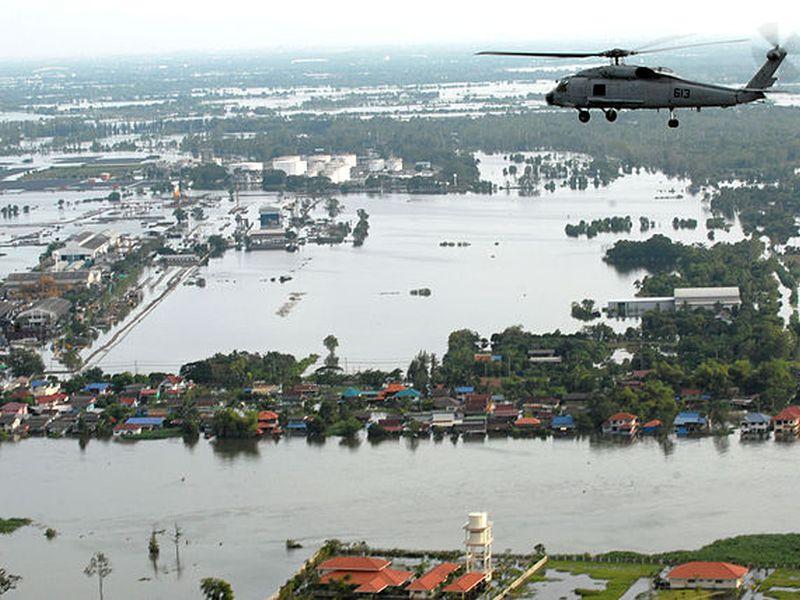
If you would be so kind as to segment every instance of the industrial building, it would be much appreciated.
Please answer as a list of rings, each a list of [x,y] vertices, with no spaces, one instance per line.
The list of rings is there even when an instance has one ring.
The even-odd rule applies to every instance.
[[[46,330],[50,330],[56,327],[59,322],[69,313],[72,304],[66,299],[52,297],[44,299],[35,304],[29,309],[21,312],[17,317],[17,323],[22,327],[27,329]]]
[[[36,271],[12,273],[8,275],[1,289],[3,294],[11,297],[51,289],[59,293],[75,289],[85,289],[99,282],[101,278],[100,271],[95,269],[78,269],[77,270],[50,272],[40,272]]]
[[[651,311],[671,312],[682,309],[695,309],[699,308],[711,310],[718,308],[730,310],[741,306],[739,287],[700,287],[698,288],[675,288],[672,297],[640,297],[618,300],[612,300],[608,302],[606,309],[608,315],[626,318],[631,317],[640,317],[645,313]]]
[[[64,247],[53,251],[52,255],[56,269],[63,268],[72,263],[94,260],[101,255],[107,253],[116,245],[118,237],[115,232],[108,230],[103,232],[84,231],[68,239]]]
[[[272,169],[282,171],[288,176],[301,176],[306,175],[308,168],[307,161],[300,156],[296,155],[291,156],[284,156],[275,158],[271,162]]]
[[[259,210],[259,222],[260,228],[248,231],[246,238],[246,245],[248,250],[262,250],[285,249],[286,245],[286,233],[282,226],[282,217],[280,208],[272,206],[262,206]]]

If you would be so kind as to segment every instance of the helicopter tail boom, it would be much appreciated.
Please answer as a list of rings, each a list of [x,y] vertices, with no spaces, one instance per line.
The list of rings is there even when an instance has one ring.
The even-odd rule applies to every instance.
[[[764,90],[771,87],[778,79],[773,76],[787,56],[787,51],[779,46],[776,46],[768,51],[766,57],[768,58],[764,64],[748,83],[745,88],[755,90]]]

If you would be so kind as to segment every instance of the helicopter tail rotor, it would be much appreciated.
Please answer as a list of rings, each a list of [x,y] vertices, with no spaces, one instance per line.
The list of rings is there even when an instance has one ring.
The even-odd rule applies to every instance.
[[[754,58],[758,64],[762,64],[766,55],[767,61],[780,61],[780,80],[785,81],[795,81],[800,80],[800,69],[794,61],[789,58],[800,53],[800,35],[795,33],[782,37],[778,23],[767,23],[758,28],[759,35],[770,45],[768,49],[754,45],[752,49]],[[748,87],[756,87],[749,84]]]

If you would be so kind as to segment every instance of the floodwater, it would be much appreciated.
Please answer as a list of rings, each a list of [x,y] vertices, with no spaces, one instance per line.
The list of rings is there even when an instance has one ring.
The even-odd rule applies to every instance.
[[[130,443],[92,441],[82,450],[76,440],[32,439],[0,445],[0,515],[30,517],[38,524],[0,538],[0,564],[24,578],[14,599],[92,598],[97,586],[81,573],[92,552],[105,551],[115,568],[106,583],[107,598],[187,600],[197,598],[199,579],[211,575],[231,581],[238,599],[259,600],[268,597],[324,539],[364,540],[376,547],[455,549],[462,543],[461,524],[470,510],[488,510],[495,524],[495,550],[529,551],[538,542],[552,552],[591,552],[626,549],[649,552],[698,547],[717,538],[744,533],[793,531],[795,524],[784,516],[796,505],[796,481],[776,474],[791,472],[800,454],[800,445],[773,443],[743,444],[736,437],[680,440],[666,448],[649,439],[631,445],[602,443],[585,439],[491,440],[462,443],[399,440],[348,447],[333,439],[315,446],[300,438],[219,446],[204,440],[191,447],[178,440]],[[171,530],[176,522],[186,536],[180,548],[181,572],[177,573],[174,547],[167,532],[160,536],[161,552],[156,571],[148,560],[147,543],[152,528]],[[305,549],[289,552],[285,549],[286,538],[301,540]],[[47,525],[60,531],[57,538],[49,542],[42,533]]]
[[[338,353],[346,369],[405,367],[419,350],[443,353],[450,332],[467,327],[487,336],[517,323],[533,331],[576,331],[583,325],[570,316],[571,302],[591,297],[602,307],[608,300],[633,296],[643,272],[619,273],[602,262],[603,253],[619,238],[643,239],[657,232],[685,242],[706,242],[707,206],[685,191],[686,181],[670,180],[661,174],[641,174],[621,178],[605,188],[580,191],[561,188],[537,197],[519,197],[514,190],[493,195],[351,195],[339,197],[347,209],[339,219],[355,221],[355,210],[363,207],[370,215],[370,233],[363,247],[306,245],[294,254],[277,251],[248,252],[231,250],[198,271],[207,287],[179,287],[98,363],[106,371],[176,369],[186,362],[237,349],[255,351],[278,350],[300,355],[323,352],[322,339],[332,333],[341,341]],[[616,215],[631,215],[635,227],[629,235],[602,234],[592,239],[566,237],[565,224]],[[279,202],[274,196],[241,196],[251,219],[257,219],[258,205]],[[496,180],[502,170],[502,157],[482,157],[486,176]],[[697,218],[698,229],[674,231],[671,222],[675,216]],[[717,240],[733,241],[742,237],[737,225],[730,232],[717,234]],[[639,232],[639,216],[655,220],[655,228],[645,233]],[[411,296],[411,289],[430,288],[430,297]],[[442,241],[470,243],[468,247],[440,247]],[[224,200],[217,212],[227,218],[229,203]],[[618,330],[629,326],[632,322],[610,322]],[[283,284],[270,280],[284,275],[293,277]]]

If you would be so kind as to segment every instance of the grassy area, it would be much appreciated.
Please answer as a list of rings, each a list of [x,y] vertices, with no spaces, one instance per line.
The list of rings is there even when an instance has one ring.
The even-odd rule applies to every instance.
[[[767,596],[776,600],[800,600],[800,570],[782,568],[777,569],[762,582],[759,589]],[[797,591],[783,591],[779,590],[771,591],[773,587],[797,588]]]
[[[773,566],[784,566],[797,567],[800,563],[800,534],[768,534],[746,535],[718,540],[697,550],[679,550],[652,556],[657,560],[666,564],[678,564],[691,561],[724,561],[738,564],[768,567]],[[634,561],[641,560],[642,555],[630,552],[612,552],[604,555],[618,559]]]
[[[32,522],[31,519],[23,518],[9,518],[7,519],[0,519],[0,534],[10,534],[22,527],[28,525]]]
[[[654,577],[661,568],[657,565],[628,563],[596,563],[590,562],[553,560],[546,565],[546,569],[553,569],[574,574],[588,574],[592,579],[606,581],[606,588],[600,591],[588,590],[574,590],[583,597],[589,597],[599,600],[617,600],[639,579],[643,577]]]
[[[139,434],[124,436],[121,439],[128,441],[151,440],[156,440],[180,437],[182,436],[182,429],[174,427],[172,428],[166,428],[150,430],[144,430]]]
[[[704,600],[716,597],[721,597],[724,593],[705,590],[663,590],[658,592],[657,596],[658,600]]]

